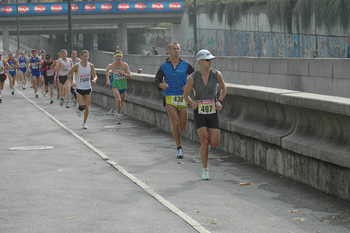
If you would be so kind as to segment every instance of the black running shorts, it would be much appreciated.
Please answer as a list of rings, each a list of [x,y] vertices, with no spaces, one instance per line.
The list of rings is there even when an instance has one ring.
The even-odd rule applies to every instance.
[[[7,78],[6,74],[0,74],[0,82],[5,82],[6,78]]]
[[[63,85],[64,85],[68,78],[67,76],[59,76],[59,82]]]
[[[204,127],[214,129],[219,129],[219,124],[218,115],[217,113],[209,114],[199,114],[197,109],[195,110],[194,111],[194,120],[196,129],[198,129]]]
[[[54,76],[46,76],[45,79],[45,83],[46,85],[50,85],[54,84]]]
[[[92,90],[90,89],[88,89],[84,90],[80,89],[75,90],[77,91],[77,93],[83,96],[86,95],[90,95]]]

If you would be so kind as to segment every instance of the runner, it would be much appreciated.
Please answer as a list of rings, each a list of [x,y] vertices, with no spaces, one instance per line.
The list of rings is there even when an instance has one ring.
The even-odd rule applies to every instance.
[[[14,91],[16,79],[16,71],[18,67],[18,65],[17,61],[11,52],[8,54],[8,58],[5,65],[6,69],[8,72],[8,74],[10,85],[11,94],[14,95]]]
[[[59,58],[59,51],[58,53],[54,55],[53,60],[53,61],[55,65],[55,72],[54,85],[56,90],[57,96],[57,100],[61,99],[59,98],[60,96],[58,84],[59,83],[58,78],[58,74],[56,70],[56,66]]]
[[[225,84],[221,72],[211,67],[211,61],[216,58],[207,50],[200,50],[196,55],[196,61],[198,62],[199,70],[194,72],[188,79],[185,89],[184,94],[186,101],[194,110],[194,120],[200,142],[200,153],[202,161],[202,173],[201,178],[204,180],[209,180],[208,161],[208,149],[209,145],[212,147],[218,147],[220,143],[220,134],[218,117],[218,113],[222,108],[222,104],[227,92]],[[193,90],[194,96],[194,100],[189,95]]]
[[[73,50],[71,53],[71,58],[73,65],[77,64],[81,61],[79,57],[78,58],[78,54],[77,50]]]
[[[25,77],[27,73],[28,64],[28,60],[25,55],[24,52],[21,51],[18,58],[18,64],[19,68],[17,73],[18,81],[21,85],[22,89],[25,90],[26,88],[26,77]]]
[[[48,94],[49,90],[48,91],[49,87],[48,80],[46,74],[47,68],[48,70],[47,59],[46,54],[43,49],[42,51],[41,49],[41,68],[40,70],[42,79],[40,80],[44,81],[40,84],[44,86],[43,91],[43,96],[46,96]]]
[[[123,58],[123,53],[118,49],[114,54],[114,62],[110,64],[106,67],[105,86],[111,86],[115,99],[116,112],[115,115],[117,121],[117,125],[121,123],[122,109],[124,105],[125,99],[127,95],[127,79],[131,77],[131,73],[128,64],[122,60]]]
[[[0,54],[0,103],[2,103],[2,93],[4,86],[5,81],[7,77],[5,73],[5,63],[2,58],[2,54]]]
[[[66,103],[66,108],[69,108],[69,104],[68,93],[70,89],[70,80],[68,80],[68,74],[72,67],[72,63],[71,59],[67,57],[67,50],[63,49],[60,52],[60,57],[56,65],[56,70],[58,73],[58,84],[60,96],[60,104],[62,107],[65,101]]]
[[[167,112],[171,127],[172,134],[175,139],[176,144],[177,148],[176,153],[177,159],[182,159],[184,156],[181,140],[181,134],[185,131],[187,124],[187,105],[183,97],[183,89],[185,85],[187,80],[187,76],[193,72],[193,67],[187,62],[181,59],[180,55],[181,53],[181,48],[179,43],[170,43],[167,48],[169,57],[166,62],[161,65],[156,75],[155,81],[157,86],[161,89],[164,96],[164,104]]]
[[[55,63],[54,61],[48,53],[46,56],[46,59],[44,63],[45,69],[44,73],[45,83],[47,83],[48,87],[48,91],[50,96],[50,104],[53,104],[53,92],[55,85]]]
[[[77,64],[73,66],[73,67],[69,73],[69,77],[75,77],[75,80],[73,80],[73,85],[76,86],[77,92],[77,97],[79,106],[76,110],[80,116],[83,111],[84,113],[82,128],[87,130],[87,120],[91,103],[91,95],[92,87],[91,82],[96,83],[98,77],[93,64],[89,62],[89,51],[83,49],[80,53],[80,57],[81,61]]]
[[[34,90],[35,97],[38,98],[39,96],[37,92],[40,84],[40,80],[41,76],[40,71],[40,59],[37,53],[37,50],[35,49],[31,50],[32,54],[29,61],[29,66],[31,74],[32,80],[32,86]]]
[[[77,99],[76,90],[74,86],[72,85],[70,89],[71,96],[71,100],[73,103],[75,107],[77,104]],[[71,53],[72,64],[74,65],[79,63],[80,61],[80,57],[79,59],[77,50],[73,50]],[[74,80],[74,77],[73,78]]]

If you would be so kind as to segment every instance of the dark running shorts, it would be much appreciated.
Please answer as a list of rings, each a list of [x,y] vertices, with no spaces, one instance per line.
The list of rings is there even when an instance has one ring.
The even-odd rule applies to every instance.
[[[67,76],[59,76],[59,81],[63,86],[65,84],[68,78]]]
[[[77,91],[77,93],[83,96],[86,95],[90,95],[92,90],[90,89],[88,89],[84,90],[80,89],[75,90]]]
[[[5,82],[6,78],[7,78],[6,74],[0,74],[0,82]]]
[[[46,85],[50,85],[54,84],[54,76],[46,76],[45,79],[45,83]]]
[[[194,120],[196,129],[203,128],[201,127],[206,127],[212,129],[219,129],[219,124],[218,115],[217,113],[211,114],[198,114],[198,109],[194,110]]]

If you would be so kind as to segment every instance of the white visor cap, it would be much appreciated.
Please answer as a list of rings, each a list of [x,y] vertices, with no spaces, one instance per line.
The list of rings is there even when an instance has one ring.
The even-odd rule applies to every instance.
[[[196,59],[197,61],[204,60],[211,60],[217,58],[208,50],[203,49],[199,51],[198,51],[196,55]]]

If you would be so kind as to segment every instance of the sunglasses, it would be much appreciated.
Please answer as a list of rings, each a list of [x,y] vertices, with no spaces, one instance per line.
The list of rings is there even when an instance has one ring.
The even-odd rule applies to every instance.
[[[205,61],[209,62],[213,61],[210,59],[205,59]]]

